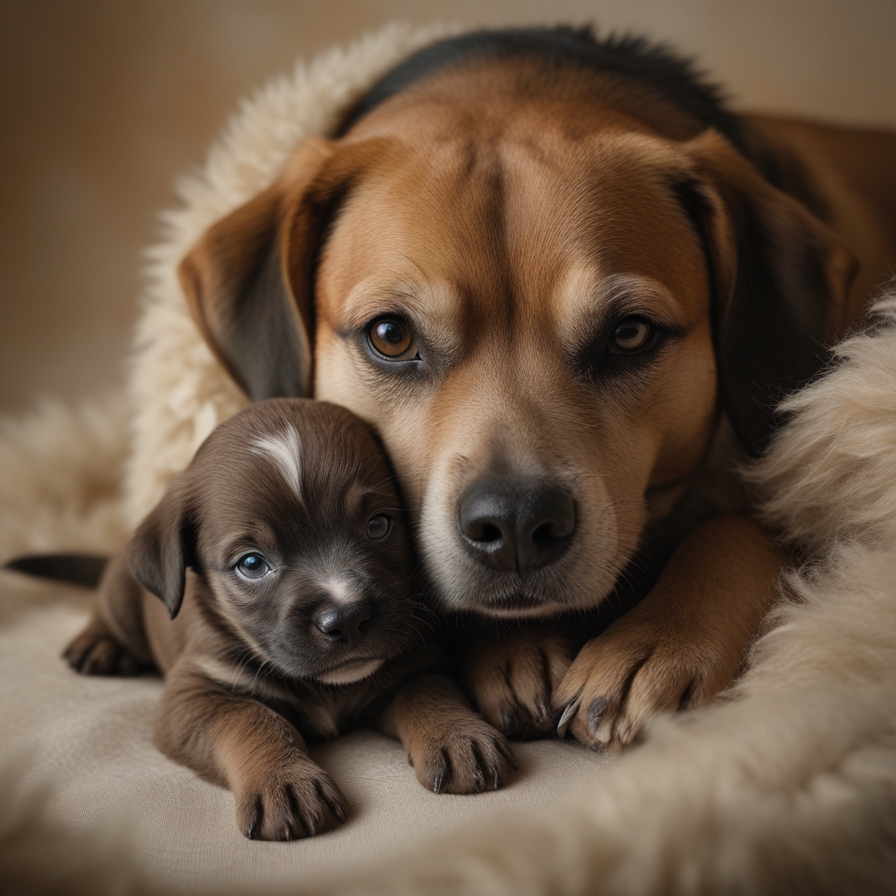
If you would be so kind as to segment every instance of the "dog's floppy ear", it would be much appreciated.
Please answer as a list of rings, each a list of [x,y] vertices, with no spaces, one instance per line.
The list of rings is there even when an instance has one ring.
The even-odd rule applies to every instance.
[[[292,292],[286,270],[284,244],[290,210],[297,206],[301,211],[303,195],[332,154],[332,144],[322,139],[306,140],[273,185],[210,227],[182,261],[177,273],[194,321],[216,357],[252,400],[281,396],[299,396],[311,393],[311,317],[310,282],[306,291]],[[314,209],[309,207],[300,222],[300,238],[309,242],[314,239]]]
[[[139,526],[126,548],[125,561],[131,573],[140,584],[163,601],[172,619],[178,614],[183,600],[187,567],[195,565],[197,535],[192,514],[189,509],[182,477],[173,484],[160,502]]]
[[[274,397],[309,396],[313,390],[312,348],[314,319],[313,296],[314,266],[326,227],[355,177],[373,160],[380,158],[389,142],[382,137],[343,145],[323,138],[311,138],[302,143],[273,185],[210,227],[182,261],[177,272],[193,318],[218,360],[253,401]]]
[[[751,456],[761,454],[774,430],[774,408],[783,396],[811,378],[829,359],[827,344],[842,316],[856,266],[853,256],[834,233],[799,202],[771,185],[719,135],[708,131],[689,143],[687,149],[695,165],[694,176],[675,186],[705,245],[713,293],[714,327],[721,399],[735,431]]]

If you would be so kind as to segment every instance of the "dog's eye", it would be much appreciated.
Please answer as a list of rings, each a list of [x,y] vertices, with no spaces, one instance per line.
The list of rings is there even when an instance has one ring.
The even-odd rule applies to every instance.
[[[383,514],[378,514],[371,517],[367,522],[366,531],[367,537],[372,540],[380,540],[386,537],[391,530],[392,522],[390,518]]]
[[[654,334],[655,328],[651,323],[643,318],[635,316],[629,316],[620,320],[615,327],[608,345],[608,350],[613,353],[623,355],[636,354],[644,349],[649,345]]]
[[[261,555],[257,553],[251,553],[242,557],[237,563],[235,567],[236,571],[244,578],[251,580],[259,580],[271,572],[272,568],[271,564]]]
[[[396,318],[388,317],[378,319],[368,326],[367,333],[368,341],[375,352],[383,358],[392,361],[412,359],[416,354],[416,347],[412,332],[406,323]]]

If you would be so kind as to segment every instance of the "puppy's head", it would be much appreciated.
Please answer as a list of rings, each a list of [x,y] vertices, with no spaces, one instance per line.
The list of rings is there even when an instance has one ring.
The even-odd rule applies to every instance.
[[[233,643],[234,659],[245,650],[280,674],[338,685],[361,679],[409,647],[415,628],[412,605],[410,546],[393,474],[370,428],[345,409],[319,402],[297,399],[260,402],[222,424],[205,442],[190,465],[138,529],[127,550],[127,563],[138,581],[164,601],[173,618],[181,607],[188,566],[200,576],[196,593],[206,617]]]
[[[667,512],[701,468],[724,408],[748,449],[757,451],[768,434],[776,390],[816,369],[820,347],[847,294],[851,259],[832,233],[797,202],[769,185],[729,142],[647,91],[577,69],[504,59],[455,67],[385,101],[338,141],[306,143],[276,186],[212,228],[184,261],[180,274],[195,318],[220,358],[253,397],[302,388],[349,407],[377,427],[386,444],[416,519],[425,561],[444,607],[496,615],[537,615],[595,607],[610,594],[638,549],[648,519]]]

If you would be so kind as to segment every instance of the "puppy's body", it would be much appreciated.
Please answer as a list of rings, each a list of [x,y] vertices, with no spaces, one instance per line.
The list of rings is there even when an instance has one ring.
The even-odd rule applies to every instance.
[[[438,792],[471,792],[499,787],[514,764],[505,740],[476,714],[450,680],[437,672],[441,657],[423,610],[413,599],[412,555],[391,470],[367,426],[344,409],[306,400],[279,400],[256,405],[218,427],[134,536],[125,555],[111,560],[102,581],[98,611],[65,653],[77,670],[95,674],[127,674],[153,662],[167,678],[156,724],[155,741],[166,754],[236,793],[238,825],[248,837],[287,840],[325,831],[344,820],[343,800],[333,781],[308,758],[302,737],[331,738],[353,725],[373,721],[404,742],[421,783]]]
[[[306,392],[345,405],[376,426],[389,450],[419,530],[423,557],[444,609],[505,620],[568,617],[569,627],[534,624],[502,637],[471,627],[463,650],[470,687],[485,715],[505,730],[524,735],[548,731],[558,718],[589,746],[618,747],[633,740],[653,713],[708,701],[732,679],[775,592],[774,581],[788,559],[754,520],[732,468],[739,459],[761,451],[774,431],[773,408],[779,396],[818,372],[828,345],[857,319],[870,294],[896,267],[896,136],[731,115],[680,60],[638,42],[600,42],[568,30],[471,34],[427,48],[384,78],[347,116],[335,139],[303,143],[273,186],[210,228],[181,265],[181,279],[197,324],[221,361],[252,398]],[[676,548],[661,574],[635,584],[641,603],[595,639],[595,610],[616,606],[639,569],[665,563],[670,541]]]

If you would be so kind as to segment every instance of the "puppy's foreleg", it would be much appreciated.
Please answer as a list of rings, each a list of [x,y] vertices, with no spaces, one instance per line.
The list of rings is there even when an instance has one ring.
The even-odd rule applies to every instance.
[[[119,555],[109,560],[99,584],[99,595],[88,624],[70,643],[64,652],[64,657],[77,672],[90,675],[134,675],[153,663],[142,624],[142,590],[125,565],[123,557]]]
[[[707,521],[692,532],[677,549],[651,592],[633,609],[582,648],[555,694],[555,710],[562,713],[560,724],[584,744],[599,749],[618,750],[639,737],[649,719],[659,713],[708,703],[738,675],[748,647],[777,593],[775,583],[788,559],[756,521],[744,516],[726,516]]]
[[[504,736],[475,712],[461,690],[445,675],[425,674],[413,679],[402,687],[378,719],[380,729],[401,741],[407,750],[409,759],[421,784],[436,793],[464,794],[499,789],[517,767],[509,744]]]
[[[306,745],[298,731],[276,712],[250,696],[237,694],[198,671],[187,659],[173,669],[166,681],[156,723],[155,738],[157,746],[169,757],[189,767],[208,781],[227,787],[235,794],[238,827],[248,839],[291,840],[322,833],[345,821],[344,800],[332,779],[308,757]]]

